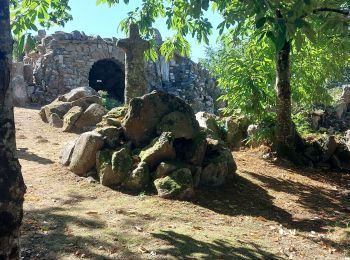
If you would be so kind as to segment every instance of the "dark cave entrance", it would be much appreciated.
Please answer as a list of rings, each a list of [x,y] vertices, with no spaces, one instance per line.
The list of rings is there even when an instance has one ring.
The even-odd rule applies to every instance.
[[[94,63],[90,71],[89,76],[89,86],[93,88],[98,91],[101,90],[108,92],[109,97],[116,99],[122,103],[124,103],[125,79],[125,75],[123,65],[117,61],[109,59],[103,59],[105,60],[100,60]]]

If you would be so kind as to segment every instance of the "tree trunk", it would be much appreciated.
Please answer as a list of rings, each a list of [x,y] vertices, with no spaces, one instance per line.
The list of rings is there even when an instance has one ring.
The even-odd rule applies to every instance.
[[[278,51],[276,59],[276,67],[277,71],[276,76],[277,108],[277,118],[276,141],[276,146],[278,155],[283,157],[288,156],[288,157],[296,155],[295,154],[294,137],[294,133],[291,116],[291,96],[290,73],[290,52],[291,48],[290,43],[286,41],[282,49]],[[295,158],[289,158],[293,160]]]
[[[9,15],[9,4],[8,0],[0,0],[0,259],[19,259],[20,255],[19,239],[21,222],[22,222],[25,187],[21,173],[21,168],[16,155],[15,126],[14,121],[13,109],[10,86],[9,88],[12,54],[12,42]]]

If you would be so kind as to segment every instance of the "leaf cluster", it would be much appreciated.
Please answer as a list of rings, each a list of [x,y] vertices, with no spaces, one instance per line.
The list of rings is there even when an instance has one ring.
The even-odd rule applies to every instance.
[[[12,32],[15,40],[17,40],[16,49],[19,54],[24,52],[25,48],[32,49],[35,45],[35,38],[33,37],[31,32],[38,30],[38,25],[39,25],[45,28],[49,28],[54,25],[63,26],[68,21],[72,19],[72,17],[69,13],[70,9],[69,4],[69,0],[11,0],[10,3]]]

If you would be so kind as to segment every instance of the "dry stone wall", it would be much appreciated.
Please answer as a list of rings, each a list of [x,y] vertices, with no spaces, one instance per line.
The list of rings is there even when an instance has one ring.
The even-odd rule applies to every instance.
[[[50,35],[40,32],[37,38],[40,43],[37,52],[28,54],[24,60],[24,64],[33,66],[33,70],[34,84],[28,86],[31,100],[35,102],[44,103],[49,103],[60,95],[68,92],[73,89],[91,85],[89,81],[89,75],[93,65],[102,60],[107,60],[112,61],[119,66],[125,73],[125,52],[116,46],[118,39],[114,38],[104,38],[84,35],[85,33],[77,31],[71,33],[59,32]],[[175,95],[181,98],[191,105],[195,112],[200,111],[205,111],[213,113],[223,105],[216,102],[217,97],[220,95],[220,91],[217,87],[216,81],[209,74],[209,73],[198,64],[187,58],[176,55],[174,59],[168,62],[159,54],[159,59],[155,62],[145,62],[147,83],[149,92],[156,90],[161,90]],[[157,41],[161,43],[161,36],[158,35]],[[120,81],[124,83],[125,79],[121,77]]]

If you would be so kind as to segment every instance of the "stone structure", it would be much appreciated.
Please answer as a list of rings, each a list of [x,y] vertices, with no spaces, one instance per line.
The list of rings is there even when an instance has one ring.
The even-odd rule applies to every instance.
[[[125,103],[129,103],[132,98],[136,97],[140,97],[144,95],[148,92],[145,72],[144,57],[144,51],[149,49],[150,45],[148,41],[142,39],[139,34],[139,29],[137,24],[133,24],[131,23],[129,27],[129,38],[117,40],[117,46],[124,50],[126,55],[125,64]]]
[[[60,95],[66,93],[75,88],[89,86],[97,90],[106,90],[113,97],[124,103],[125,75],[125,52],[117,46],[118,39],[87,36],[84,32],[75,31],[71,33],[57,32],[52,35],[46,35],[41,31],[37,38],[40,43],[36,51],[25,56],[24,63],[33,67],[34,84],[28,87],[29,96],[32,101],[46,104],[51,102]],[[192,106],[195,112],[202,111],[215,112],[219,105],[215,101],[220,94],[220,90],[216,86],[216,82],[204,68],[189,59],[176,54],[173,60],[168,62],[159,54],[158,60],[154,62],[150,61],[144,63],[146,74],[146,80],[148,91],[161,90],[175,95],[183,99]],[[161,35],[155,29],[155,38],[158,44],[162,43]]]

